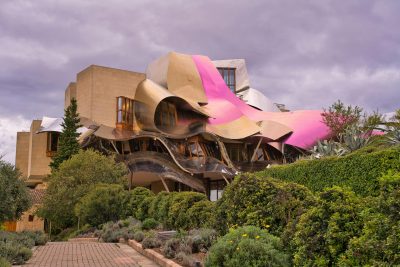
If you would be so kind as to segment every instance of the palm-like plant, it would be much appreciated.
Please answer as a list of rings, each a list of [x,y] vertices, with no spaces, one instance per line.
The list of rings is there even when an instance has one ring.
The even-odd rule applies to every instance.
[[[319,158],[327,156],[342,156],[346,154],[348,152],[341,145],[341,144],[332,140],[324,140],[322,141],[318,141],[317,145],[313,147],[312,151],[311,152],[311,158]]]

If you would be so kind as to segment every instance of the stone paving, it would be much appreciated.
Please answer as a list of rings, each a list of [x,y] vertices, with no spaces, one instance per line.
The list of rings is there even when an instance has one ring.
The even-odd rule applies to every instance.
[[[125,244],[89,242],[49,242],[44,246],[40,246],[35,249],[32,257],[27,263],[22,266],[27,267],[51,267],[55,266],[76,267],[92,267],[96,266],[105,267],[117,266],[132,267],[158,267],[159,265],[146,258],[132,248]]]

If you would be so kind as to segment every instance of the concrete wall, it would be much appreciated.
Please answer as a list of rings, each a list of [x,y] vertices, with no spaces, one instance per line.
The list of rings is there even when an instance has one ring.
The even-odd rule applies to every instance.
[[[121,96],[125,96],[130,98],[134,98],[136,87],[144,79],[146,74],[93,65],[78,73],[77,77],[76,96],[77,96],[78,110],[81,116],[91,119],[100,124],[112,127],[116,127],[116,97]]]
[[[32,177],[39,178],[43,177],[50,173],[50,169],[49,165],[52,159],[46,155],[47,145],[47,133],[42,133],[36,134],[40,127],[41,120],[33,120],[30,131],[29,159],[28,164],[28,178]]]
[[[65,91],[65,95],[64,108],[65,110],[70,104],[70,102],[72,98],[76,98],[76,84],[75,82],[71,82],[68,86]]]
[[[17,132],[16,153],[15,166],[19,169],[22,174],[23,177],[28,177],[28,170],[29,154],[29,150],[30,132]]]
[[[34,205],[27,211],[22,214],[21,218],[17,221],[16,226],[16,232],[29,231],[44,231],[44,220],[38,217],[35,213],[38,207],[37,205]],[[29,221],[29,215],[33,215],[33,221]]]

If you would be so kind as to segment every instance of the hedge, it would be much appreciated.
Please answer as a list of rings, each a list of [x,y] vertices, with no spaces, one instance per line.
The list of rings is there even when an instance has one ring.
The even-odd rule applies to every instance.
[[[319,192],[326,188],[334,186],[349,187],[357,194],[364,196],[373,195],[377,195],[379,190],[379,178],[389,170],[400,171],[400,147],[397,147],[370,153],[360,152],[356,152],[343,157],[330,157],[313,160],[303,160],[287,165],[275,166],[255,174],[260,177],[271,177],[282,180],[298,183],[306,186],[312,191]]]

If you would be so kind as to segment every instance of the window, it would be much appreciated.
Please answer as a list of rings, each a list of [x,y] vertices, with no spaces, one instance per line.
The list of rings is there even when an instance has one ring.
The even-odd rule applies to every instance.
[[[226,143],[225,145],[228,155],[231,160],[231,161],[236,162],[246,161],[247,160],[245,157],[245,151],[243,145],[238,143]]]
[[[134,113],[134,100],[125,97],[119,96],[121,97],[117,97],[117,128],[131,128],[133,127]]]
[[[55,156],[56,153],[58,148],[58,144],[60,133],[56,132],[48,132],[47,137],[47,147],[46,154],[48,157],[52,157]]]
[[[223,78],[226,84],[230,89],[231,91],[235,93],[236,89],[236,85],[235,68],[218,68],[218,70]]]
[[[210,181],[209,193],[209,197],[210,201],[216,201],[221,198],[224,190],[225,185],[226,187],[226,182],[223,180],[219,180],[215,181]]]
[[[161,102],[159,106],[157,108],[157,114],[155,120],[157,126],[159,126],[172,127],[176,125],[177,119],[177,114],[175,105],[171,103],[165,102]]]
[[[28,217],[28,221],[31,222],[33,222],[34,218],[34,215],[29,215]]]

